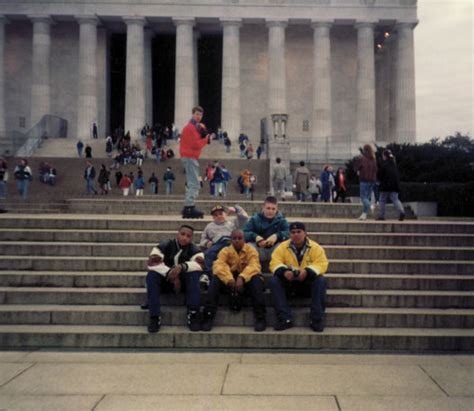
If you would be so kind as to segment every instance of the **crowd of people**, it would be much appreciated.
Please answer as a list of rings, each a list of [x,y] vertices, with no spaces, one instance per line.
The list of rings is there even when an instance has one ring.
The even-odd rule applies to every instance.
[[[147,180],[141,167],[137,165],[136,176],[133,171],[127,173],[123,173],[119,170],[115,171],[115,185],[113,186],[111,182],[111,169],[107,168],[105,164],[101,164],[97,178],[95,168],[91,161],[87,160],[83,175],[86,185],[86,194],[99,194],[99,189],[101,195],[107,195],[114,187],[120,190],[124,196],[134,195],[137,196],[143,196],[145,192],[146,183],[149,187],[149,194],[154,195],[159,194],[159,179],[153,171],[150,176]],[[167,196],[173,194],[173,185],[175,177],[171,167],[168,166],[162,176],[164,188],[164,192]],[[98,182],[98,191],[95,187],[95,182]]]
[[[344,203],[346,199],[347,187],[345,172],[344,168],[340,167],[335,174],[331,165],[325,165],[320,175],[312,174],[306,165],[304,161],[300,161],[299,165],[292,176],[293,186],[290,190],[287,186],[290,173],[282,163],[280,158],[276,158],[276,162],[273,166],[272,180],[273,190],[283,202],[288,194],[291,198],[294,194],[298,202],[304,202],[310,198],[312,202],[322,201],[323,202],[338,202],[340,200]]]

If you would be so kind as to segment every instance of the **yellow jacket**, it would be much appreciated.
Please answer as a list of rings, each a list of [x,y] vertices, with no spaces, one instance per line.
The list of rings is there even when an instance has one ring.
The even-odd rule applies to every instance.
[[[258,252],[250,245],[246,243],[238,253],[232,245],[223,248],[219,253],[217,258],[214,262],[212,268],[213,274],[217,276],[220,280],[226,284],[234,278],[233,273],[236,273],[243,278],[245,282],[250,281],[252,277],[260,273],[261,273],[261,265],[260,265]]]
[[[275,275],[280,275],[291,267],[306,269],[313,271],[317,275],[321,275],[326,272],[329,264],[324,249],[318,244],[306,237],[306,247],[307,247],[302,259],[301,264],[299,264],[295,253],[290,246],[292,240],[287,240],[281,243],[274,251],[271,258],[270,267],[271,272]]]

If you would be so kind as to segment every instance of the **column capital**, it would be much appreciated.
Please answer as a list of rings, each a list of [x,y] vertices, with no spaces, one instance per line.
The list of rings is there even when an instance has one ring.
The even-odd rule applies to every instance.
[[[366,20],[368,21],[356,21],[355,25],[353,26],[357,29],[366,28],[374,28],[378,22],[373,20],[372,21]]]
[[[76,15],[75,18],[79,24],[89,24],[98,25],[100,22],[99,18],[95,15]]]
[[[147,22],[146,18],[141,16],[125,16],[121,18],[127,25],[131,25],[133,24],[138,25],[145,26]]]
[[[188,25],[192,27],[195,25],[195,19],[191,17],[187,18],[172,18],[173,23],[177,26],[180,25]]]
[[[31,14],[26,17],[34,23],[41,23],[54,24],[54,22],[51,17],[50,15],[42,14]]]
[[[268,28],[275,27],[286,28],[288,24],[288,20],[266,20],[266,27]]]
[[[395,29],[397,30],[401,28],[404,29],[402,28],[414,29],[417,25],[419,21],[418,20],[415,20],[411,21],[397,21],[395,25]]]
[[[225,27],[227,26],[240,28],[242,25],[242,20],[240,19],[227,19],[223,18],[225,19],[220,19],[220,22],[221,26]]]
[[[326,28],[330,29],[333,26],[334,22],[333,20],[312,20],[311,22],[311,26],[313,29],[320,28]]]

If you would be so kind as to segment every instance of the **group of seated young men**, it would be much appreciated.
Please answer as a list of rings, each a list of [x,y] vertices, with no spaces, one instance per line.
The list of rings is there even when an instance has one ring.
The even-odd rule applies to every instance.
[[[324,249],[318,244],[308,238],[304,222],[289,222],[278,210],[277,198],[267,196],[261,211],[249,218],[245,210],[238,206],[228,208],[229,214],[236,214],[236,219],[229,219],[223,206],[217,205],[211,209],[213,221],[204,228],[199,247],[193,243],[194,228],[186,224],[181,226],[175,239],[162,242],[152,249],[148,262],[148,273],[146,279],[149,315],[148,332],[154,333],[159,331],[161,324],[160,292],[184,292],[187,309],[187,325],[191,331],[208,331],[212,329],[221,292],[229,294],[229,308],[236,312],[241,311],[243,295],[248,294],[251,298],[255,322],[253,330],[260,332],[266,330],[265,286],[262,268],[268,266],[273,275],[268,282],[276,315],[274,330],[281,331],[293,327],[292,311],[287,301],[287,296],[311,296],[310,327],[316,332],[323,332],[326,295],[326,281],[323,275],[329,266]],[[201,283],[208,278],[208,291],[201,302]]]

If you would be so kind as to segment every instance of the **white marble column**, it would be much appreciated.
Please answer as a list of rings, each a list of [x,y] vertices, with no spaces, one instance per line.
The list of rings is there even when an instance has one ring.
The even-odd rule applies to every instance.
[[[269,47],[268,51],[269,55],[269,70],[268,75],[269,79],[268,102],[268,106],[269,114],[282,113],[286,113],[286,74],[285,51],[285,29],[287,26],[287,22],[283,21],[267,21],[267,26],[269,30]]]
[[[50,62],[51,38],[50,29],[52,22],[51,18],[46,15],[29,15],[28,18],[33,22],[32,61],[32,77],[31,100],[30,126],[34,126],[46,114],[51,114],[51,106],[50,97],[51,93],[50,86]]]
[[[145,121],[151,126],[153,126],[153,85],[152,54],[152,41],[154,36],[154,32],[150,29],[145,29],[145,58],[145,93],[146,99],[145,97],[146,110]]]
[[[0,142],[6,138],[6,133],[5,104],[4,100],[5,94],[5,85],[4,62],[5,38],[5,26],[9,21],[2,15],[0,17]]]
[[[236,140],[241,130],[240,82],[240,34],[241,20],[222,20],[223,30],[223,52],[222,75],[222,94],[221,125],[222,129],[227,132],[229,136],[232,140]]]
[[[192,100],[198,105],[200,101],[199,94],[199,66],[198,51],[198,47],[200,35],[199,31],[193,29],[193,81],[194,83]]]
[[[374,23],[364,23],[356,23],[357,35],[357,91],[356,114],[356,144],[361,145],[367,143],[373,143],[375,140],[375,75],[374,52]]]
[[[126,84],[125,109],[125,132],[130,131],[131,136],[135,138],[139,136],[140,131],[145,124],[145,110],[146,106],[145,102],[146,98],[145,93],[145,68],[144,45],[144,32],[145,18],[141,17],[123,17],[127,25]]]
[[[100,131],[104,131],[106,125],[98,123],[97,81],[97,28],[98,20],[96,16],[77,16],[76,18],[79,24],[79,75],[77,135],[78,139],[85,140],[92,138],[92,126],[95,121]]]
[[[316,21],[311,24],[314,30],[313,49],[313,101],[312,124],[312,135],[315,140],[312,144],[316,144],[320,147],[325,147],[326,142],[330,141],[332,134],[332,125],[331,108],[332,104],[331,91],[331,63],[330,34],[331,22],[320,22]]]
[[[191,117],[191,113],[193,106],[197,104],[194,94],[194,80],[195,82],[194,70],[195,70],[193,33],[194,19],[173,19],[176,26],[176,41],[175,96],[175,111],[174,122],[177,128],[181,130]]]
[[[399,23],[396,27],[398,40],[397,44],[396,63],[396,85],[397,91],[395,105],[395,136],[398,143],[408,142],[413,143],[416,141],[416,109],[415,86],[415,68],[414,45],[414,28],[417,23]]]

